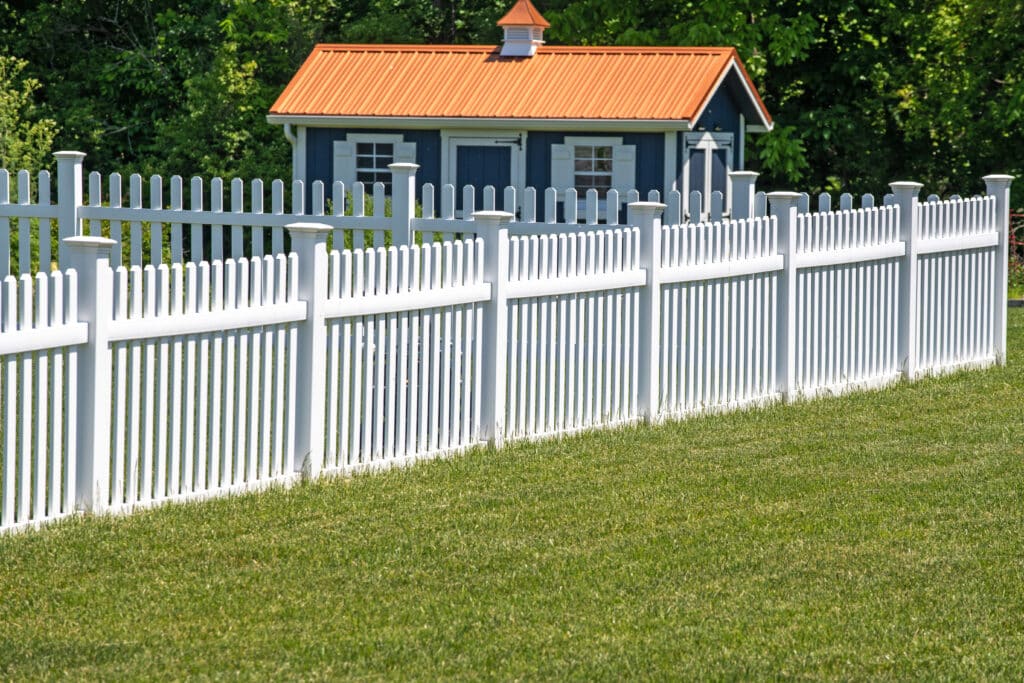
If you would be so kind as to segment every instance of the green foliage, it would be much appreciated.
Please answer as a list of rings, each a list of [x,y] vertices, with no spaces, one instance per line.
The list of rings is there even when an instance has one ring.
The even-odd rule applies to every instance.
[[[1008,269],[1008,277],[1009,299],[1024,299],[1024,214],[1014,214],[1011,219],[1011,229]]]
[[[781,177],[789,187],[802,181],[809,167],[806,157],[806,151],[798,130],[795,126],[780,126],[775,127],[771,132],[764,134],[757,144],[758,158],[764,168],[771,169],[777,177]]]
[[[650,0],[643,3],[606,0],[538,0],[552,26],[545,36],[551,44],[735,45],[778,125],[774,134],[752,136],[748,163],[763,174],[760,186],[815,191],[833,189],[881,193],[892,179],[920,179],[930,191],[967,193],[981,190],[980,176],[991,172],[1024,173],[1024,0],[737,0]],[[59,125],[58,146],[87,150],[90,169],[164,174],[281,177],[290,175],[290,149],[278,126],[266,124],[265,113],[315,42],[495,43],[501,38],[495,23],[512,0],[194,0],[79,0],[73,3],[17,3],[0,0],[0,46],[26,63],[25,80],[49,109]],[[1013,204],[1024,206],[1024,183],[1015,184]]]
[[[23,72],[28,64],[25,60],[0,54],[0,168],[15,170],[27,169],[35,171],[50,166],[54,138],[58,131],[56,122],[42,114],[35,103],[35,96],[41,85],[38,80],[25,76]]]

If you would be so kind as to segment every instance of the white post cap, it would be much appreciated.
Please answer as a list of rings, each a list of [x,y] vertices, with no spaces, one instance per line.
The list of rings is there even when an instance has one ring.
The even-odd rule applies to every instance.
[[[59,160],[80,160],[85,158],[86,153],[75,151],[58,151],[53,153],[53,156]]]
[[[906,192],[918,192],[923,188],[923,184],[915,181],[896,181],[888,183],[893,193]]]
[[[119,243],[115,240],[98,236],[74,236],[62,239],[61,243],[69,247],[84,249],[108,250]]]
[[[777,207],[782,209],[796,206],[802,196],[801,193],[790,191],[778,191],[771,192],[766,195],[770,203],[773,208]]]
[[[388,168],[393,172],[406,172],[413,173],[421,167],[417,163],[401,162],[397,162],[395,163],[388,164]]]
[[[509,212],[501,211],[484,210],[473,212],[472,217],[474,221],[490,223],[497,226],[509,223],[515,218],[515,215]]]
[[[326,233],[332,230],[331,226],[322,223],[310,222],[298,222],[286,224],[285,228],[291,232],[302,234],[311,234]]]

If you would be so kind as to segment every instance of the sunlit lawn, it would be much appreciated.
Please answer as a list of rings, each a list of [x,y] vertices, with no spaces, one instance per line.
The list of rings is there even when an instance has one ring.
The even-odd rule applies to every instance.
[[[889,678],[1021,680],[1024,675],[1024,309],[1011,310],[1009,366],[896,386],[882,391],[663,425],[611,431],[469,454],[401,470],[204,503],[172,506],[126,518],[78,519],[38,532],[0,538],[0,678],[185,678],[608,679]]]

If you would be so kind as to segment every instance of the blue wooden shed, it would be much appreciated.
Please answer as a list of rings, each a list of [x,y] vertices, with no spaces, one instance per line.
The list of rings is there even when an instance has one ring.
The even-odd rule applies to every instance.
[[[608,189],[661,192],[722,191],[729,203],[727,173],[744,169],[744,136],[769,131],[773,122],[734,48],[546,46],[542,34],[549,25],[528,0],[519,0],[500,22],[505,38],[500,46],[424,45],[317,45],[272,107],[267,121],[282,125],[293,146],[293,178],[305,181],[390,182],[388,163],[418,163],[417,184],[493,187],[576,189],[580,198],[593,187],[603,200]]]

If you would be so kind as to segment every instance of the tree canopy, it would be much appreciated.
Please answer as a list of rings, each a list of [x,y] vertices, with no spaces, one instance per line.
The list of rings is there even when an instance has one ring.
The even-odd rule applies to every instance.
[[[39,168],[46,164],[48,155],[57,131],[56,124],[53,120],[37,114],[34,93],[41,87],[37,80],[23,77],[22,73],[27,65],[26,61],[0,54],[0,168],[20,169],[25,168]]]
[[[552,44],[729,45],[737,47],[777,123],[773,133],[752,139],[755,149],[748,162],[762,172],[761,187],[882,192],[892,179],[925,181],[930,191],[967,193],[981,188],[980,176],[993,172],[1024,173],[1024,0],[722,0],[713,3],[694,0],[539,0],[537,4],[552,25],[545,38]],[[90,169],[151,173],[288,177],[291,153],[279,127],[265,123],[266,111],[315,42],[497,43],[501,36],[494,22],[507,10],[511,0],[78,0],[61,4],[0,0],[0,55],[6,55],[0,98],[18,96],[17,116],[0,113],[39,133],[26,136],[35,152],[22,158],[25,165],[46,164],[50,146],[87,151]],[[1023,181],[1015,189],[1015,205],[1024,204]]]

